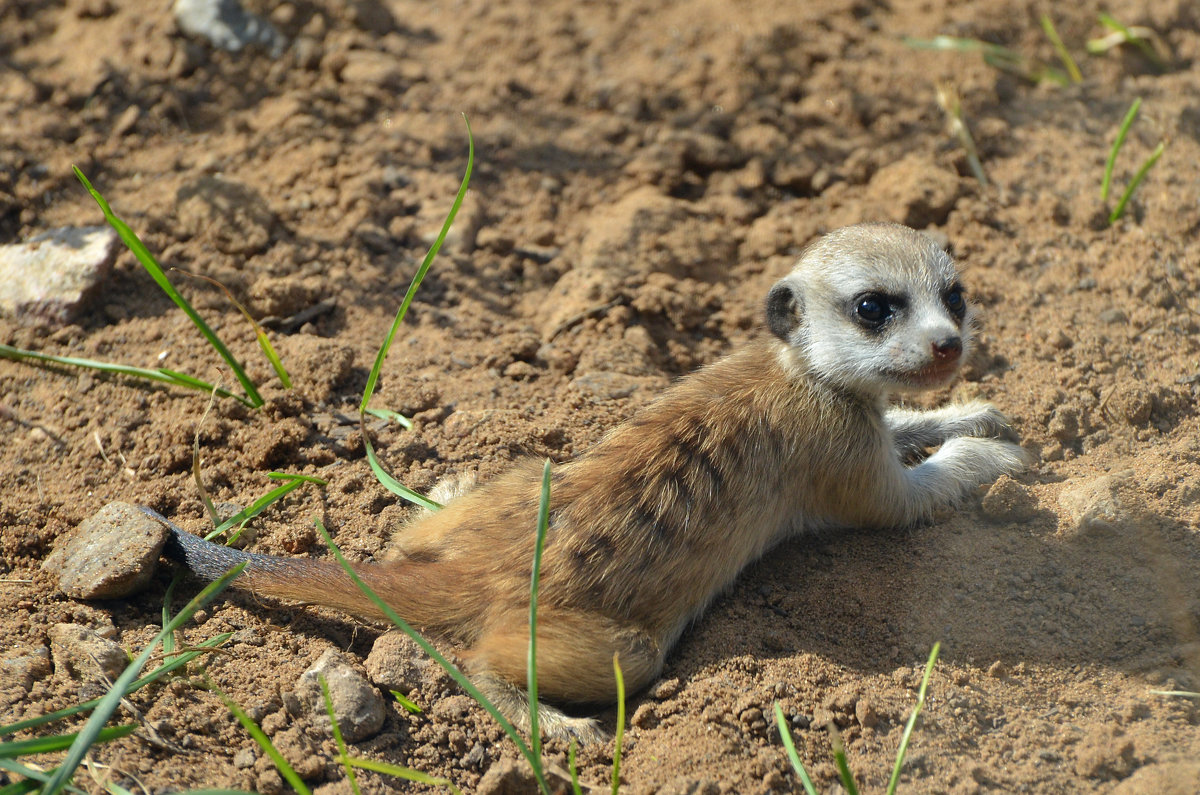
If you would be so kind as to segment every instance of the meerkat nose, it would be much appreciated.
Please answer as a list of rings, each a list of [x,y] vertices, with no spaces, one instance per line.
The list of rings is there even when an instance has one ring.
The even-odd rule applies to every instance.
[[[950,361],[958,358],[962,351],[962,341],[960,336],[951,336],[932,343],[932,349],[934,357],[938,360],[943,361]]]

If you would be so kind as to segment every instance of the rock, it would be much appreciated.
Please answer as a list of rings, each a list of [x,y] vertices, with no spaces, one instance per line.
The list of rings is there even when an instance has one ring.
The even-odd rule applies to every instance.
[[[378,637],[364,663],[368,678],[378,687],[407,694],[425,681],[432,662],[418,645],[402,631],[391,630]]]
[[[50,675],[53,669],[51,663],[50,650],[43,646],[30,653],[0,660],[0,689],[15,686],[25,690],[30,689],[35,682]]]
[[[178,27],[184,34],[205,39],[217,48],[232,52],[238,52],[249,46],[257,45],[266,49],[274,56],[281,54],[286,45],[286,39],[268,20],[246,11],[236,0],[175,0],[172,10]]]
[[[134,506],[123,502],[112,502],[80,524],[76,533],[64,544],[60,544],[42,564],[43,569],[58,573],[60,589],[71,598],[92,599],[108,599],[124,597],[144,589],[153,577],[161,551],[168,536],[168,530]]]
[[[61,623],[53,626],[49,632],[50,650],[56,670],[62,671],[86,684],[101,684],[107,687],[108,683],[116,679],[130,661],[123,649],[113,641],[103,638],[93,630],[82,625]]]
[[[1192,795],[1200,790],[1200,763],[1189,761],[1181,762],[1166,762],[1151,764],[1139,769],[1112,790],[1112,795],[1142,795],[1146,793],[1154,793],[1158,795]]]
[[[1097,537],[1116,533],[1131,518],[1128,509],[1124,506],[1118,493],[1119,487],[1133,477],[1133,470],[1126,470],[1092,479],[1072,481],[1065,484],[1059,496],[1059,503],[1066,525],[1060,533],[1073,537]]]
[[[316,724],[329,725],[328,716],[318,677],[323,675],[328,685],[334,714],[346,742],[357,742],[374,735],[382,728],[386,714],[384,702],[376,689],[336,650],[330,648],[299,679],[293,692],[284,694],[284,702],[288,712],[297,717],[308,712]]]
[[[537,791],[537,784],[532,772],[527,763],[510,760],[500,760],[493,764],[481,778],[476,790],[477,795],[524,795]]]
[[[24,243],[0,246],[0,314],[10,315],[23,322],[39,319],[62,325],[76,316],[110,272],[117,251],[118,235],[110,227],[58,227],[36,236]]]
[[[989,489],[982,500],[982,509],[988,518],[1000,522],[1024,522],[1036,515],[1037,503],[1035,496],[1024,486],[1006,475],[1002,475]]]

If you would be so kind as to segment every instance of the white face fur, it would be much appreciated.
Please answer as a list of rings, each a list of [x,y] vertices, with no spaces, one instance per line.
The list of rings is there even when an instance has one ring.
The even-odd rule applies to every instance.
[[[889,224],[863,224],[838,229],[809,246],[792,272],[773,287],[767,301],[768,323],[772,331],[789,345],[788,356],[806,372],[836,386],[869,396],[939,387],[951,381],[970,348],[972,315],[952,259],[927,236],[904,226]]]

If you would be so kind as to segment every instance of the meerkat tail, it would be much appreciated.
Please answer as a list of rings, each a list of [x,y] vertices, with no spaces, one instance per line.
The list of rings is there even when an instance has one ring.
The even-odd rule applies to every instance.
[[[249,564],[232,586],[262,596],[288,599],[335,608],[356,616],[375,619],[386,618],[382,610],[356,585],[337,562],[250,553],[213,543],[185,531],[149,509],[142,509],[169,528],[170,535],[163,551],[166,557],[181,563],[200,579],[212,582],[240,563]],[[353,567],[356,573],[383,601],[410,624],[430,628],[460,625],[471,618],[471,611],[457,592],[453,593],[445,584],[450,573],[437,563],[401,561],[384,564],[358,564]]]

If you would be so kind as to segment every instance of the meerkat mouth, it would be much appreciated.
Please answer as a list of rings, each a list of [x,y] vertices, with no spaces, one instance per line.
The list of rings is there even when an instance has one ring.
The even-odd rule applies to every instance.
[[[930,388],[943,385],[954,378],[959,369],[959,361],[952,361],[932,362],[914,370],[891,371],[890,375],[896,380],[918,388]]]

